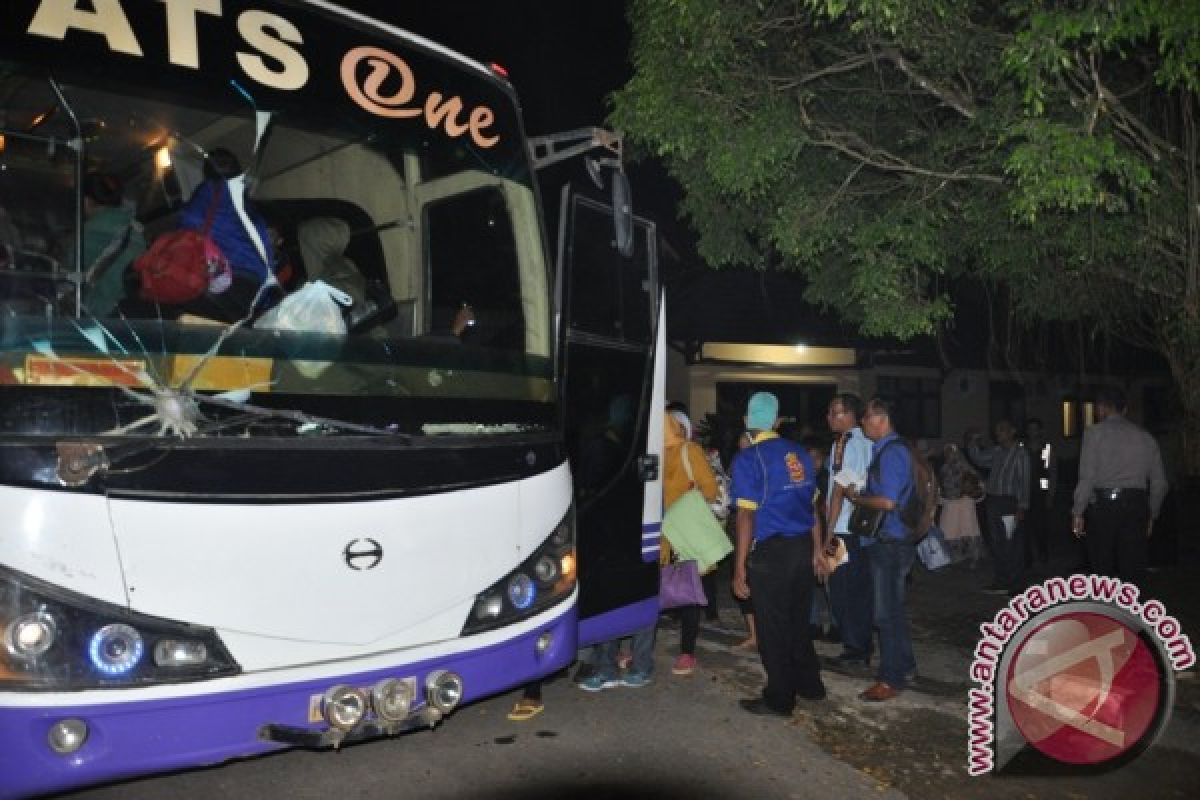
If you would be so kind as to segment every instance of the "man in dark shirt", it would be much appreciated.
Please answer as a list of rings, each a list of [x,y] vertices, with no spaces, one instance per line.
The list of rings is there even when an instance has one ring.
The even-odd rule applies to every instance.
[[[732,497],[737,509],[733,591],[740,600],[752,596],[759,651],[768,679],[760,697],[741,700],[741,706],[750,713],[790,717],[798,697],[815,700],[826,696],[809,630],[814,574],[824,575],[827,569],[819,551],[825,536],[814,507],[817,487],[812,461],[803,447],[774,433],[778,422],[778,401],[772,393],[758,392],[749,399],[746,424],[754,442],[736,455],[732,468]]]
[[[860,493],[853,487],[847,487],[846,496],[855,505],[885,512],[875,541],[865,550],[873,582],[875,625],[879,632],[880,665],[876,683],[859,695],[863,700],[881,702],[895,698],[904,687],[909,676],[916,669],[905,603],[906,577],[915,560],[916,549],[899,514],[914,491],[912,457],[907,447],[892,427],[893,406],[889,400],[877,397],[869,402],[861,421],[866,436],[874,442],[873,457],[865,492]]]
[[[1076,537],[1084,538],[1092,572],[1103,575],[1115,575],[1128,582],[1142,583],[1147,560],[1147,542],[1168,488],[1160,451],[1156,441],[1144,430],[1125,418],[1126,402],[1124,392],[1114,387],[1098,391],[1096,401],[1096,423],[1084,432],[1078,480],[1074,495],[1072,528]]]

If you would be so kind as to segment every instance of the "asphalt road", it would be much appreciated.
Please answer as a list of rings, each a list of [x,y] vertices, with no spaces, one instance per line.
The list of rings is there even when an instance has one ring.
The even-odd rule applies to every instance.
[[[580,691],[564,676],[545,686],[546,711],[528,722],[514,723],[504,718],[519,691],[459,710],[435,730],[347,747],[338,752],[293,751],[206,769],[130,782],[70,795],[82,799],[185,798],[451,798],[734,797],[779,798],[882,796],[874,779],[826,754],[806,733],[801,710],[793,720],[752,717],[738,708],[739,684],[758,680],[756,660],[719,653],[725,646],[708,639],[700,657],[712,663],[689,677],[671,676],[669,652],[676,646],[677,636],[667,629],[659,639],[657,674],[648,687],[612,689],[593,694]]]
[[[824,671],[829,700],[814,706],[801,706],[790,720],[754,717],[740,710],[736,699],[755,693],[762,681],[757,656],[729,648],[741,636],[737,612],[724,609],[720,625],[703,628],[699,646],[700,669],[690,677],[672,676],[669,666],[678,646],[677,632],[668,625],[660,629],[655,680],[646,688],[584,693],[563,676],[545,686],[546,712],[518,724],[504,719],[519,691],[458,710],[435,730],[347,747],[338,752],[292,751],[211,768],[139,780],[68,795],[89,800],[135,800],[139,798],[390,798],[827,798],[892,797],[1024,800],[1031,798],[1192,798],[1200,772],[1200,684],[1194,674],[1179,676],[1174,713],[1165,734],[1148,752],[1119,769],[1083,774],[1071,768],[1020,760],[1004,774],[972,779],[966,773],[966,700],[970,654],[983,623],[1007,600],[979,592],[988,575],[956,566],[935,574],[919,572],[909,594],[915,645],[921,676],[914,688],[886,705],[863,703],[856,695],[869,684],[869,675]],[[1195,563],[1156,575],[1154,591],[1182,621],[1194,640],[1200,640],[1200,565]],[[838,653],[840,646],[822,642],[817,649],[826,657]]]

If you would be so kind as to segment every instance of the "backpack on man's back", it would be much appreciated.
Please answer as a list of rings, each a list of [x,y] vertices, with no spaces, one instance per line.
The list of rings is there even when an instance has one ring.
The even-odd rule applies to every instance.
[[[906,441],[905,446],[909,449],[913,490],[908,500],[900,512],[900,519],[908,530],[908,542],[915,544],[924,539],[934,525],[937,513],[940,489],[935,469],[926,456]]]
[[[910,457],[910,479],[913,488],[903,506],[899,507],[896,512],[907,531],[906,541],[915,545],[925,538],[933,526],[937,513],[940,489],[935,470],[927,457],[902,437],[898,441],[905,447]],[[871,462],[870,470],[878,471],[878,452]],[[884,446],[890,446],[891,442]]]

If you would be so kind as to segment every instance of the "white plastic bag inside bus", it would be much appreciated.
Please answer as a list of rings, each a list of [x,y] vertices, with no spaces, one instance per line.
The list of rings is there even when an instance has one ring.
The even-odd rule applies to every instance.
[[[278,305],[264,313],[253,325],[257,329],[324,334],[334,336],[346,336],[347,330],[342,309],[353,304],[352,297],[321,280],[309,282],[296,291],[286,296]],[[328,361],[293,360],[292,363],[301,374],[311,379],[319,377],[332,363]]]

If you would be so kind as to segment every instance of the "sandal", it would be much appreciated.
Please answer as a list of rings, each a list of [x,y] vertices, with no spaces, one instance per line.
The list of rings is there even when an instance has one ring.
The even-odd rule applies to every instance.
[[[540,714],[544,709],[544,703],[540,701],[535,701],[526,699],[522,699],[517,701],[513,708],[507,715],[507,719],[511,721],[526,721]]]

